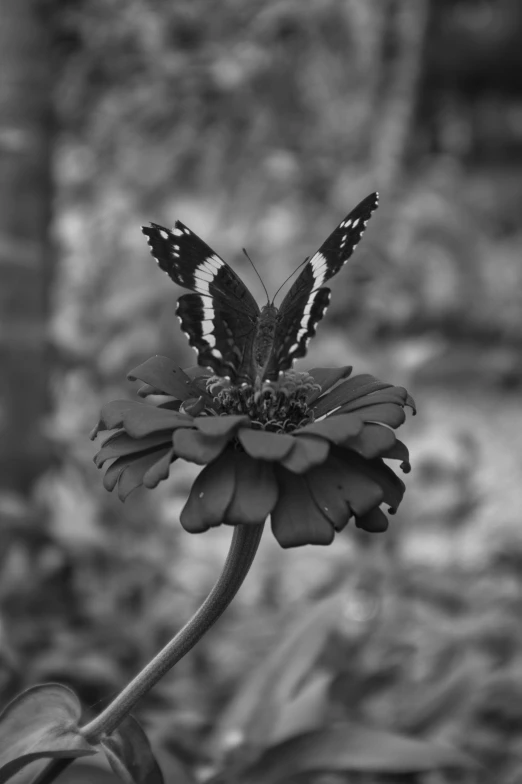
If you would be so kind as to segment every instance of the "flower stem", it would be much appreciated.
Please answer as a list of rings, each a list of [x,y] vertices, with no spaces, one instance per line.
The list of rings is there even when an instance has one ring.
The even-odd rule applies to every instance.
[[[264,525],[235,525],[229,552],[222,572],[207,598],[193,616],[178,633],[132,681],[123,690],[104,711],[81,729],[82,734],[88,742],[94,745],[105,735],[114,731],[135,705],[185,654],[189,652],[221,615],[233,599],[247,575],[256,553]]]

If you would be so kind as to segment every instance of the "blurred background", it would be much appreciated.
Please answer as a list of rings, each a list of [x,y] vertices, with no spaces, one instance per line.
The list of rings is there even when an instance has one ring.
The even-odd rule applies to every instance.
[[[97,711],[182,625],[206,595],[221,567],[230,541],[230,529],[190,537],[177,522],[195,470],[180,464],[154,493],[138,489],[124,505],[103,489],[88,436],[103,402],[133,394],[124,374],[153,354],[167,354],[186,367],[195,361],[173,314],[178,294],[151,258],[139,225],[150,220],[171,226],[178,217],[229,261],[262,303],[262,288],[240,250],[247,247],[271,294],[304,257],[313,253],[349,210],[374,188],[382,201],[354,257],[335,281],[333,301],[303,366],[348,364],[410,390],[420,411],[398,434],[409,444],[413,465],[405,501],[385,537],[347,529],[331,547],[281,551],[267,530],[251,574],[236,601],[218,625],[142,704],[139,714],[167,769],[178,775],[203,749],[206,736],[240,684],[281,640],[281,630],[332,591],[346,596],[342,641],[331,664],[353,687],[342,710],[371,724],[418,737],[439,737],[477,756],[485,767],[481,781],[522,782],[522,418],[520,407],[522,373],[522,4],[515,0],[198,0],[0,0],[0,694],[2,704],[27,685],[53,679],[73,686],[89,711]]]

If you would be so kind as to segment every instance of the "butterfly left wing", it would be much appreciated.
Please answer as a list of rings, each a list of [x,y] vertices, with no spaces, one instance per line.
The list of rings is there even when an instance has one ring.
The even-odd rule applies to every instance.
[[[330,301],[330,289],[323,287],[324,283],[337,273],[352,255],[364,232],[368,221],[378,205],[378,193],[373,193],[368,196],[353,209],[330,235],[315,254],[311,257],[283,300],[279,311],[273,350],[265,372],[265,379],[275,379],[280,371],[284,371],[291,367],[294,360],[306,355],[308,341],[315,335],[317,325],[324,315]]]
[[[179,298],[177,312],[182,328],[198,355],[198,364],[211,367],[217,375],[235,377],[249,376],[252,352],[251,348],[260,311],[256,302],[241,280],[225,261],[218,256],[208,245],[178,220],[172,230],[153,223],[141,229],[147,237],[151,252],[161,268],[177,284],[194,292]]]

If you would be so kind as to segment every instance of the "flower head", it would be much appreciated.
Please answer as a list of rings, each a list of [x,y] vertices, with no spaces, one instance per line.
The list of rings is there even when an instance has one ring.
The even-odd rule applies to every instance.
[[[287,371],[275,382],[265,382],[258,387],[247,385],[236,386],[200,367],[182,370],[168,357],[154,356],[131,372],[128,378],[145,382],[137,393],[144,398],[154,395],[154,402],[119,400],[104,405],[93,439],[100,430],[114,430],[94,458],[98,468],[113,459],[104,476],[104,486],[111,491],[117,486],[121,501],[140,484],[151,489],[168,476],[171,465],[178,457],[205,466],[194,482],[180,521],[189,532],[201,532],[220,524],[262,524],[270,514],[274,535],[283,547],[311,544],[328,544],[353,516],[357,526],[371,532],[385,531],[389,522],[379,506],[385,503],[393,514],[402,500],[405,486],[383,459],[399,459],[404,472],[410,471],[408,449],[392,432],[405,420],[404,406],[416,407],[405,389],[384,383],[369,375],[350,376],[352,368],[315,368],[305,373]]]

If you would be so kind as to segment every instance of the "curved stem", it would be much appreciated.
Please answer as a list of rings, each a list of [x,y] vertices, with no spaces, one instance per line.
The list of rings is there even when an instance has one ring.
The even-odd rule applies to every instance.
[[[146,694],[199,640],[221,615],[233,599],[247,575],[256,553],[264,526],[259,524],[253,525],[235,525],[228,555],[222,573],[207,598],[194,615],[177,634],[113,701],[104,711],[81,729],[82,736],[92,744],[98,743],[101,737],[112,732],[133,708],[140,698]]]

